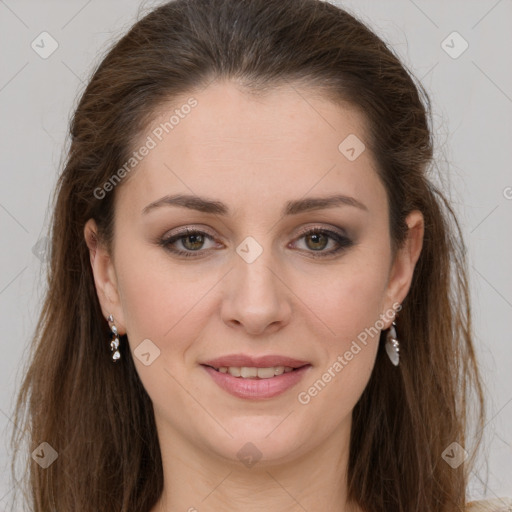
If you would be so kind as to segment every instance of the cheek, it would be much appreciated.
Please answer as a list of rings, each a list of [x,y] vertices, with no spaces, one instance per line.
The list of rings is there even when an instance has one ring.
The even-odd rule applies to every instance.
[[[316,316],[320,322],[322,337],[335,347],[342,348],[349,341],[356,338],[359,333],[374,325],[382,312],[382,306],[386,288],[388,272],[385,259],[382,254],[377,258],[367,257],[361,252],[355,252],[331,269],[319,268],[313,273],[309,272],[307,278],[296,276],[296,281],[294,285],[294,292]]]
[[[320,320],[321,329],[311,326],[312,330],[322,335],[316,340],[318,351],[323,353],[321,363],[310,380],[305,383],[298,392],[297,401],[305,407],[304,411],[308,416],[325,418],[320,429],[327,435],[344,419],[348,416],[363,392],[372,373],[379,344],[381,326],[379,322],[382,312],[381,307],[386,281],[386,267],[378,262],[366,263],[361,259],[356,263],[341,267],[327,278],[315,280],[317,292],[311,292],[304,286],[301,293],[309,298],[304,301]],[[328,415],[324,414],[326,410],[330,411]]]
[[[187,352],[201,336],[212,312],[206,310],[209,304],[207,292],[215,285],[216,277],[210,274],[200,277],[192,272],[183,272],[161,256],[148,263],[148,259],[154,251],[143,248],[129,252],[129,258],[119,259],[119,286],[129,345],[138,374],[146,390],[157,408],[168,402],[171,396],[176,410],[183,410],[191,405],[179,382],[184,382],[183,365],[186,361]],[[150,364],[145,364],[143,358],[138,356],[150,350]],[[174,418],[174,423],[179,423],[180,418]]]
[[[198,277],[195,272],[183,272],[159,252],[165,250],[149,248],[139,242],[131,244],[131,251],[123,253],[119,243],[119,253],[124,255],[118,258],[118,282],[126,328],[132,350],[144,339],[148,338],[152,340],[161,348],[172,339],[173,350],[180,350],[180,340],[190,339],[199,326],[197,322],[197,306],[201,298],[212,286],[213,276]],[[193,316],[194,322],[189,321]]]

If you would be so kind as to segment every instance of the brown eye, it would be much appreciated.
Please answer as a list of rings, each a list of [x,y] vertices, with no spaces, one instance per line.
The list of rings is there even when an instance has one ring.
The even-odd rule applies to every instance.
[[[159,245],[163,247],[168,251],[179,256],[192,257],[198,257],[203,255],[207,250],[202,250],[204,245],[207,240],[213,241],[214,237],[202,231],[191,229],[186,229],[178,233],[166,238],[159,240]],[[177,243],[181,243],[182,249],[174,247]]]
[[[317,228],[313,228],[303,233],[297,240],[304,239],[304,244],[306,247],[306,251],[313,257],[328,257],[350,247],[355,244],[350,239],[343,235],[334,231]],[[335,243],[335,248],[330,250],[324,250],[329,244],[331,240]]]
[[[339,233],[329,230],[317,228],[313,228],[303,233],[297,240],[304,240],[305,247],[304,251],[314,258],[332,256],[339,252],[352,246],[353,242],[345,236]],[[201,257],[206,255],[211,247],[205,249],[204,244],[209,240],[214,242],[214,237],[211,235],[202,231],[188,228],[176,234],[158,241],[159,245],[163,247],[168,251],[178,256],[191,257]],[[329,250],[325,250],[330,243],[334,243],[334,247]],[[181,244],[182,250],[177,245],[179,242]]]
[[[194,251],[200,249],[204,243],[204,236],[201,234],[187,234],[189,235],[182,236],[181,239],[183,245],[186,249]],[[189,244],[190,241],[190,246]]]
[[[314,250],[321,250],[326,247],[328,243],[329,237],[322,233],[315,232],[305,236],[305,240],[311,241],[311,243],[306,243],[308,247]]]

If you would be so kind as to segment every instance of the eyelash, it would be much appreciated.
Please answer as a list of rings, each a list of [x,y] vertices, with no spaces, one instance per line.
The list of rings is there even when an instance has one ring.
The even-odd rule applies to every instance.
[[[325,235],[339,244],[338,248],[326,252],[322,251],[306,251],[312,253],[312,258],[325,258],[336,254],[352,246],[353,242],[348,238],[336,232],[322,228],[318,228],[314,227],[307,230],[300,234],[296,241],[308,235],[317,234]],[[203,231],[195,229],[187,228],[186,229],[170,237],[159,240],[158,244],[170,252],[178,256],[189,257],[203,257],[196,254],[198,253],[207,252],[202,250],[192,251],[191,250],[185,251],[179,249],[171,248],[171,245],[175,242],[192,235],[203,235],[212,240],[215,238]]]

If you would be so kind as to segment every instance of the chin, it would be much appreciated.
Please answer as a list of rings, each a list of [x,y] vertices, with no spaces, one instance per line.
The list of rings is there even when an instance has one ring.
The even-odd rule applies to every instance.
[[[221,429],[217,429],[218,433],[215,440],[210,436],[205,442],[213,452],[226,461],[245,464],[249,469],[256,462],[260,465],[275,465],[290,462],[306,450],[306,440],[312,441],[310,437],[306,438],[304,434],[305,430],[291,424],[285,427],[286,420],[280,425],[287,414],[280,417],[272,416],[240,417],[230,422],[224,422],[223,425],[233,438]],[[210,429],[209,434],[213,433]]]

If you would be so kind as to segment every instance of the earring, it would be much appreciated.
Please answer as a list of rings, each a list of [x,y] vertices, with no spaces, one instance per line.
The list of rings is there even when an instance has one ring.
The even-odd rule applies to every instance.
[[[120,353],[118,349],[120,342],[116,325],[115,327],[113,316],[109,314],[107,321],[112,324],[111,328],[112,334],[112,339],[110,343],[111,352],[113,352],[112,356],[112,360],[115,362],[120,359]]]
[[[387,354],[393,365],[398,366],[399,364],[399,341],[395,338],[397,338],[396,329],[396,323],[393,321],[386,335],[386,342],[385,347]]]

